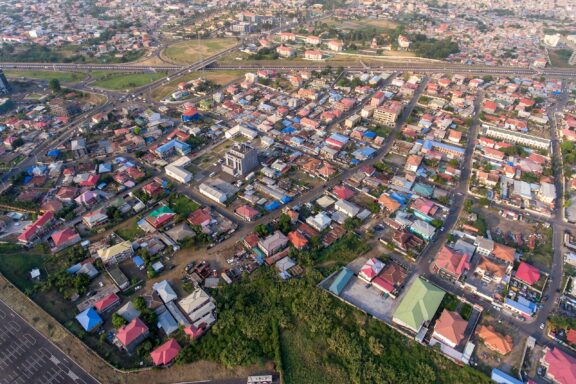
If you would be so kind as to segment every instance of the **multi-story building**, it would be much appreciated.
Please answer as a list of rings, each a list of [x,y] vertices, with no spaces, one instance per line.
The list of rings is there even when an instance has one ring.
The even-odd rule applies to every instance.
[[[396,122],[401,113],[403,108],[403,104],[398,101],[392,100],[379,107],[375,109],[373,117],[376,122],[388,126],[393,126]]]
[[[258,166],[258,162],[257,151],[248,145],[240,143],[232,147],[226,152],[222,166],[223,171],[234,176],[242,176],[247,174]]]

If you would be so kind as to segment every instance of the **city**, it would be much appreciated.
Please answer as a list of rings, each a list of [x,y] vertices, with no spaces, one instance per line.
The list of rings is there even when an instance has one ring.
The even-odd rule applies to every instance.
[[[576,375],[576,4],[572,1],[442,1],[235,1],[221,0],[27,1],[3,0],[0,15],[0,339],[0,383],[465,383],[575,383]]]

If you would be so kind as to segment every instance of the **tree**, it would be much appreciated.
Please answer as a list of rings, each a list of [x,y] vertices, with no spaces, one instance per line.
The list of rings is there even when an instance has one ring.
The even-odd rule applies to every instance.
[[[48,85],[49,89],[54,92],[58,92],[61,91],[61,86],[59,80],[54,78],[55,79],[50,79]]]
[[[279,218],[278,221],[277,227],[283,234],[287,234],[291,229],[291,220],[290,216],[285,213],[282,213]]]
[[[254,228],[254,232],[258,234],[261,237],[265,237],[269,234],[269,230],[267,226],[264,224],[259,224]]]
[[[127,324],[127,321],[121,316],[117,313],[114,313],[112,316],[112,324],[114,328],[118,329]]]

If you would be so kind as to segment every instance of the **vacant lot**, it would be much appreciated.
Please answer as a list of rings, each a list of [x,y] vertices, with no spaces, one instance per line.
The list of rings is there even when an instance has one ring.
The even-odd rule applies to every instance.
[[[20,289],[24,291],[33,287],[33,283],[30,278],[29,273],[32,269],[37,268],[43,269],[44,257],[45,255],[41,247],[28,250],[18,245],[12,244],[0,244],[0,272],[16,285]]]
[[[170,46],[163,51],[163,57],[168,60],[178,64],[191,64],[200,60],[205,59],[211,56],[227,49],[237,44],[236,39],[207,39],[205,40],[192,40],[180,42]]]
[[[5,70],[4,72],[8,78],[12,78],[16,79],[21,78],[44,80],[58,79],[62,83],[71,83],[81,81],[87,76],[83,73],[69,72],[45,71],[35,71]]]
[[[353,20],[347,20],[343,21],[332,18],[326,21],[325,23],[338,29],[343,29],[356,30],[365,29],[371,27],[383,30],[396,28],[397,24],[390,20],[369,19]]]
[[[154,89],[151,94],[154,100],[161,100],[177,90],[177,85],[181,82],[185,82],[200,78],[210,80],[220,85],[224,85],[241,78],[248,71],[236,70],[231,70],[229,71],[201,71],[191,72],[185,75],[178,77],[163,85]]]
[[[576,68],[568,64],[568,62],[571,56],[573,51],[569,49],[561,49],[557,50],[549,50],[549,54],[552,66],[562,68]]]
[[[109,74],[93,83],[95,87],[112,90],[127,90],[143,86],[162,78],[167,75],[164,73],[135,73],[129,74],[123,73]]]

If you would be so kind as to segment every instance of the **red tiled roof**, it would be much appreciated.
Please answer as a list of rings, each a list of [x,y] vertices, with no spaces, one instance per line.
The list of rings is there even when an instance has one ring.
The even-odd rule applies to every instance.
[[[162,365],[166,365],[170,363],[177,356],[181,349],[180,345],[176,341],[175,339],[171,339],[166,342],[157,348],[152,351],[150,355],[153,361],[154,365],[158,366]]]
[[[524,262],[521,262],[517,270],[515,275],[516,279],[520,280],[531,286],[535,283],[540,279],[540,273],[539,269],[535,267]]]
[[[555,381],[561,384],[571,384],[576,383],[576,358],[573,357],[562,351],[557,348],[551,348],[545,353],[544,360],[549,366],[547,370],[547,375],[553,377]]]
[[[434,263],[437,267],[459,278],[465,270],[470,268],[467,255],[463,254],[462,252],[456,251],[450,248],[443,246],[435,258]]]
[[[303,236],[300,232],[294,231],[292,231],[288,233],[288,238],[289,240],[295,248],[300,249],[304,248],[308,243],[308,241],[304,235]]]
[[[120,298],[114,293],[113,293],[109,295],[100,300],[94,304],[94,308],[95,308],[97,312],[101,312],[120,301]]]
[[[137,339],[148,332],[148,327],[138,318],[136,318],[128,324],[120,328],[117,333],[116,336],[118,339],[125,347],[128,346]]]
[[[438,334],[448,340],[457,345],[464,337],[464,333],[467,326],[467,322],[459,314],[455,312],[451,312],[445,309],[437,321],[434,328],[434,332]]]
[[[75,228],[67,227],[65,229],[58,231],[54,233],[50,236],[52,240],[54,243],[55,247],[59,247],[71,241],[75,240],[79,238],[79,234],[73,229]]]
[[[241,216],[245,218],[250,220],[258,216],[259,212],[259,211],[252,207],[248,205],[243,205],[236,209],[236,213]]]

